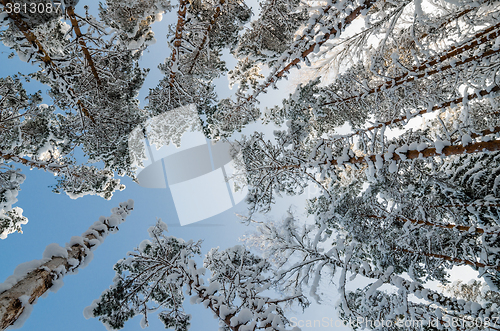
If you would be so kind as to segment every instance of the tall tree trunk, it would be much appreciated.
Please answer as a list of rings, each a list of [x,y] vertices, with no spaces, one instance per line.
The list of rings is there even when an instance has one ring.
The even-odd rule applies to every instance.
[[[175,74],[172,70],[172,66],[178,62],[180,55],[180,51],[179,51],[182,41],[182,36],[184,28],[186,22],[186,18],[187,8],[190,3],[186,0],[180,0],[179,5],[178,14],[178,18],[173,45],[170,67],[171,67],[170,78],[170,86],[172,87],[174,86]]]
[[[422,252],[417,252],[401,248],[393,248],[393,250],[398,251],[400,251],[416,255],[420,255],[442,259],[455,263],[459,265],[464,265],[464,264],[475,267],[480,268],[486,268],[486,267],[494,269],[498,271],[500,271],[500,266],[491,265],[487,265],[483,263],[472,261],[457,258],[448,256],[447,255],[430,253]]]
[[[410,159],[425,158],[439,156],[447,156],[463,154],[470,154],[482,152],[491,152],[500,150],[500,140],[492,140],[472,143],[465,146],[461,145],[455,145],[443,147],[440,153],[435,147],[430,147],[420,150],[408,150],[405,152],[386,153],[381,155],[371,155],[355,157],[352,157],[347,160],[337,161],[339,160],[334,159],[330,161],[324,161],[318,164],[328,164],[335,166],[358,164],[368,164],[372,162],[377,162],[377,159],[381,159],[383,162],[392,161],[396,161]],[[276,171],[281,171],[287,169],[299,169],[303,166],[299,164],[291,164],[277,167],[272,166],[266,167],[261,167],[261,169],[272,169]]]
[[[407,152],[393,153],[386,158],[386,154],[380,156],[383,161],[411,159],[416,159],[420,157],[427,158],[437,156],[447,156],[463,154],[470,154],[489,151],[491,152],[500,150],[500,140],[493,140],[491,141],[485,141],[473,143],[466,146],[458,145],[446,146],[439,152],[435,147],[431,147],[420,150],[408,150]],[[365,157],[354,157],[349,160],[348,163],[367,163]],[[377,155],[372,155],[367,157],[370,161],[375,162],[377,161]],[[336,160],[332,160],[330,164],[335,165],[340,164]]]
[[[471,226],[467,226],[452,224],[441,224],[433,223],[428,221],[418,220],[400,217],[395,217],[398,221],[405,222],[409,222],[415,224],[441,228],[450,229],[456,229],[460,231],[467,232],[473,227]],[[388,217],[384,216],[370,215],[365,215],[365,217],[379,219],[385,219]],[[474,232],[482,234],[485,233],[485,230],[481,228],[474,228]],[[498,232],[486,232],[486,234],[498,234]]]
[[[75,273],[77,269],[85,267],[88,262],[87,256],[101,244],[109,233],[113,233],[119,230],[117,226],[123,222],[133,209],[133,201],[129,200],[120,204],[120,207],[116,207],[111,210],[112,214],[110,217],[101,217],[85,232],[79,237],[73,237],[70,243],[63,248],[56,244],[52,244],[47,247],[43,255],[43,259],[27,262],[25,270],[32,270],[23,274],[15,274],[9,277],[0,287],[4,291],[0,293],[0,330],[4,330],[18,319],[28,306],[32,304],[67,274]]]
[[[249,102],[256,100],[257,96],[264,91],[270,86],[275,83],[283,77],[295,66],[310,54],[314,52],[315,48],[320,47],[329,40],[332,36],[336,36],[340,33],[364,12],[365,12],[377,1],[373,0],[366,0],[363,5],[356,8],[346,17],[338,21],[338,25],[333,27],[317,42],[307,44],[309,47],[303,51],[299,57],[292,60],[281,69],[277,68],[275,72],[266,79],[266,81],[256,88],[253,94],[246,98],[243,104],[236,107],[238,108]],[[326,14],[331,8],[331,6],[326,6],[323,10],[323,14]],[[297,40],[294,44],[301,44],[306,35],[303,36],[303,37]],[[321,19],[322,15],[317,16],[318,21]],[[295,45],[291,45],[291,49],[294,50]],[[292,55],[293,51],[290,51],[290,55]],[[286,63],[286,59],[282,62]]]

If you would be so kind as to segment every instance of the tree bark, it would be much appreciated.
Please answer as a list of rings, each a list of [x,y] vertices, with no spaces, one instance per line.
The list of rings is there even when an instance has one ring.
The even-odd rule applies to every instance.
[[[448,261],[456,263],[463,265],[464,264],[475,267],[480,268],[491,268],[500,271],[500,266],[488,265],[478,262],[466,260],[461,259],[452,257],[446,255],[430,253],[422,252],[416,252],[401,248],[393,248],[393,250],[398,251],[406,252],[412,254],[419,255],[423,255],[429,257],[439,258]]]
[[[188,4],[187,0],[180,0],[179,5],[178,14],[178,18],[173,45],[172,53],[171,58],[171,66],[178,61],[179,56],[179,47],[181,47],[183,30],[185,25],[186,19],[187,8]],[[171,69],[170,76],[170,86],[173,87],[175,78],[175,74]]]
[[[377,162],[377,156],[384,162],[389,161],[396,161],[410,159],[416,159],[420,157],[425,158],[439,156],[447,156],[463,154],[470,154],[482,152],[491,152],[500,150],[500,140],[493,140],[468,144],[467,146],[459,145],[445,146],[440,153],[433,147],[429,147],[422,150],[409,150],[405,152],[395,152],[391,154],[388,153],[382,154],[353,157],[346,161],[339,161],[335,159],[323,162],[320,164],[328,164],[335,166],[358,164],[367,164],[371,162]],[[271,169],[279,171],[287,169],[298,169],[302,166],[298,164],[292,164],[278,167],[263,167],[260,169]]]
[[[102,217],[96,222],[78,239],[72,238],[72,244],[67,244],[65,249],[60,246],[56,256],[45,257],[41,260],[36,260],[28,263],[33,263],[32,271],[22,275],[14,275],[8,278],[3,285],[9,285],[9,283],[13,283],[11,287],[0,293],[0,330],[4,330],[15,322],[21,315],[25,309],[26,303],[33,304],[37,299],[54,285],[57,280],[62,278],[66,273],[74,273],[79,267],[83,268],[85,260],[91,251],[95,250],[105,238],[107,234],[117,232],[119,223],[122,223],[133,208],[133,200],[128,200],[127,202],[121,203],[119,207],[112,209],[112,215],[106,218]],[[45,255],[52,255],[47,249]],[[27,298],[24,305],[22,297]],[[52,244],[47,247],[53,248]]]
[[[192,274],[189,270],[182,268],[182,271],[186,277],[189,285],[188,288],[192,291],[204,302],[208,302],[205,308],[209,308],[231,331],[238,331],[243,324],[231,325],[231,319],[239,313],[228,313],[224,317],[220,309],[221,304],[216,302],[212,297],[214,295],[208,295],[206,292],[206,286],[203,287],[198,275],[194,276]],[[288,302],[294,299],[303,296],[299,294],[279,300],[272,300],[266,297],[252,297],[252,299],[260,299],[261,304],[260,308],[255,308],[254,314],[261,314],[265,313],[269,306],[282,302]],[[250,330],[254,331],[259,330],[272,331],[287,330],[282,328],[277,328],[271,321],[263,325],[265,321],[262,317],[255,317],[257,324]],[[224,294],[220,295],[224,297]],[[222,300],[222,305],[224,304]]]
[[[465,226],[453,224],[438,224],[427,221],[411,219],[407,218],[400,217],[396,217],[397,220],[403,222],[408,222],[419,225],[423,225],[427,226],[443,228],[448,229],[456,229],[460,231],[467,232],[470,230],[471,226]],[[388,218],[384,216],[370,215],[365,215],[366,217],[371,218],[381,219],[385,219]],[[481,234],[485,233],[484,229],[480,228],[475,228],[474,231]],[[486,234],[499,234],[496,232],[486,232]]]

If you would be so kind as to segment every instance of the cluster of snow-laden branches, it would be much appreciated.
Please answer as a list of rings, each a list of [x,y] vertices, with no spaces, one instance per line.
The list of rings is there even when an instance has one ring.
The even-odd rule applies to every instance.
[[[195,104],[201,119],[200,124],[208,135],[209,126],[215,119],[213,115],[214,109],[218,102],[217,95],[214,90],[213,80],[219,77],[228,71],[225,61],[221,58],[223,49],[234,49],[238,40],[238,34],[243,26],[250,19],[250,8],[242,1],[232,1],[219,0],[195,2],[180,1],[177,14],[178,18],[174,32],[170,31],[172,55],[159,67],[165,75],[156,88],[150,90],[148,109],[154,114],[164,113],[191,104]],[[220,101],[221,107],[231,107],[232,100],[228,99]],[[248,118],[240,120],[248,122]]]
[[[164,323],[166,328],[171,328],[177,331],[188,330],[191,317],[184,309],[185,294],[191,295],[190,302],[194,304],[201,304],[212,312],[219,321],[222,330],[242,331],[265,330],[274,330],[279,331],[292,330],[281,306],[297,302],[306,307],[308,301],[299,293],[276,299],[270,298],[261,293],[273,285],[271,266],[266,260],[251,253],[242,246],[235,246],[222,251],[216,248],[209,250],[203,262],[203,267],[198,267],[193,257],[201,254],[201,242],[186,241],[172,236],[167,237],[164,233],[168,227],[160,219],[156,225],[149,228],[150,239],[143,241],[136,250],[115,265],[116,275],[110,288],[104,291],[99,299],[95,300],[84,312],[86,317],[98,317],[104,324],[113,329],[122,328],[127,320],[138,314],[143,315],[141,326],[148,326],[148,314],[162,308],[157,317]],[[206,285],[202,277],[207,270],[211,273]]]
[[[255,199],[269,204],[277,192],[284,191],[288,193],[303,185],[304,180],[321,181],[323,186],[336,180],[337,174],[345,166],[368,167],[368,176],[372,178],[378,169],[386,168],[391,172],[397,172],[401,161],[498,150],[500,145],[495,138],[500,130],[496,111],[498,98],[498,49],[499,25],[475,26],[474,34],[467,29],[458,36],[463,38],[441,50],[416,44],[415,31],[408,30],[403,21],[398,30],[391,28],[393,35],[387,34],[383,44],[372,51],[386,58],[383,63],[374,55],[371,60],[351,66],[330,85],[320,86],[320,80],[315,80],[304,86],[299,86],[296,92],[283,102],[283,108],[276,107],[269,115],[272,119],[281,123],[286,120],[289,129],[276,134],[276,143],[265,142],[260,132],[243,141],[238,148],[246,152],[245,172],[253,189],[261,191]],[[355,129],[353,133],[342,135],[335,134],[335,128],[348,122]],[[432,116],[419,129],[417,119],[427,114]],[[413,41],[404,49],[399,43],[405,36]],[[498,8],[489,12],[492,20],[498,16]],[[414,25],[420,24],[420,20],[416,19]]]
[[[492,303],[484,304],[449,297],[424,285],[421,280],[415,279],[421,268],[416,258],[409,259],[410,266],[402,269],[401,262],[388,261],[390,254],[376,256],[371,245],[374,237],[385,238],[392,236],[377,226],[375,232],[365,229],[348,229],[352,232],[332,232],[326,222],[319,225],[303,225],[290,212],[282,222],[269,223],[259,226],[258,233],[246,237],[245,241],[250,245],[257,245],[267,258],[274,262],[277,271],[275,280],[283,290],[294,292],[306,288],[310,288],[310,295],[318,301],[322,299],[319,294],[318,287],[322,278],[332,279],[335,275],[338,282],[339,296],[338,306],[342,319],[358,321],[379,321],[377,330],[393,330],[387,327],[387,323],[381,326],[381,321],[390,321],[395,330],[399,321],[420,321],[418,325],[413,324],[414,330],[419,330],[420,323],[426,326],[434,325],[436,330],[447,321],[447,316],[458,317],[467,321],[478,319],[491,321],[491,327],[498,316],[498,307]],[[346,290],[350,282],[363,277],[368,278],[372,281],[370,285],[352,292]],[[393,286],[394,292],[388,292],[379,289],[383,284]],[[411,277],[400,277],[401,270],[413,270]],[[406,227],[406,232],[419,231],[411,227]],[[427,304],[411,298],[411,295],[424,300]],[[461,330],[460,326],[449,330]],[[369,325],[358,324],[361,328]]]
[[[270,87],[278,88],[277,82],[294,68],[302,72],[300,62],[312,67],[316,61],[341,70],[332,81],[319,77],[302,85],[280,106],[276,106],[263,113],[262,119],[288,125],[285,130],[275,132],[275,142],[269,141],[261,131],[234,143],[235,155],[242,154],[239,165],[249,189],[250,212],[269,212],[277,196],[303,194],[307,185],[319,185],[322,190],[319,198],[311,200],[311,213],[317,217],[318,236],[307,245],[303,242],[279,252],[286,263],[295,251],[300,262],[289,269],[278,263],[278,274],[284,288],[298,288],[307,283],[312,286],[311,296],[318,297],[315,290],[321,277],[330,277],[339,269],[343,285],[347,273],[376,279],[375,287],[345,294],[345,285],[340,286],[344,300],[341,309],[349,317],[382,315],[394,321],[405,319],[435,320],[441,328],[448,316],[470,319],[498,317],[495,305],[461,302],[420,286],[426,279],[447,282],[449,269],[464,264],[475,269],[494,291],[499,284],[498,238],[500,222],[498,215],[499,183],[498,150],[500,150],[498,114],[499,5],[491,1],[446,3],[439,1],[404,1],[324,2],[313,8],[297,2],[278,2],[292,19],[288,24],[278,22],[279,13],[273,2],[262,3],[260,17],[252,23],[235,49],[235,55],[243,56],[230,74],[231,84],[240,83],[235,102],[226,100],[212,103],[215,111],[206,118],[212,137],[224,136],[245,124],[258,103],[258,97]],[[336,249],[326,249],[332,256],[323,253],[318,249],[319,239],[333,232],[342,238]],[[290,227],[287,232],[273,235],[269,245],[305,238]],[[345,33],[360,15],[364,17],[365,27]],[[389,294],[377,289],[383,283],[397,287],[397,294]],[[350,124],[353,133],[337,134],[337,127]],[[257,67],[266,64],[270,72],[264,80]],[[430,306],[409,299],[410,293],[429,302]],[[342,249],[345,258],[332,259]],[[374,296],[386,303],[376,306]],[[321,272],[327,266],[331,267],[329,273]]]
[[[345,318],[372,320],[422,320],[431,330],[447,327],[446,320],[453,317],[469,322],[477,318],[491,321],[499,317],[496,304],[490,300],[474,303],[447,297],[435,290],[425,289],[423,283],[433,279],[445,285],[454,266],[468,266],[476,270],[492,291],[497,291],[500,284],[499,228],[500,170],[498,160],[500,147],[498,107],[499,95],[499,5],[486,1],[479,3],[460,2],[461,6],[434,1],[404,3],[374,3],[375,9],[367,11],[366,28],[359,33],[327,43],[316,59],[323,57],[333,66],[335,58],[365,48],[332,82],[319,77],[297,87],[295,92],[265,114],[266,120],[287,125],[284,130],[274,132],[274,142],[258,131],[234,144],[234,151],[243,155],[239,165],[249,188],[248,201],[251,215],[256,212],[269,212],[278,196],[303,194],[309,184],[321,187],[320,196],[310,200],[309,211],[316,219],[316,224],[299,231],[298,222],[290,215],[279,228],[267,223],[255,241],[264,241],[268,258],[277,261],[278,277],[284,289],[311,288],[310,295],[319,299],[316,289],[322,278],[340,277],[341,303],[339,307]],[[373,285],[353,292],[346,291],[345,281],[357,275],[373,278]],[[337,134],[338,126],[350,124],[351,133]],[[393,285],[395,293],[377,289],[383,284]],[[485,329],[496,329],[492,323],[480,326]],[[451,329],[468,329],[463,325],[454,325]],[[370,36],[378,36],[378,42],[368,41]],[[387,326],[362,326],[386,330]],[[425,302],[413,300],[411,294]],[[301,261],[290,266],[290,261]]]
[[[0,16],[0,37],[2,44],[13,51],[10,57],[16,56],[21,60],[36,65],[38,69],[27,75],[0,77],[0,157],[5,165],[19,164],[51,172],[58,176],[53,192],[65,192],[73,198],[94,194],[110,199],[114,191],[125,189],[114,174],[134,176],[128,152],[128,137],[134,128],[148,119],[147,113],[139,107],[137,96],[148,70],[139,67],[138,61],[145,48],[154,43],[154,35],[150,25],[161,18],[161,14],[170,9],[170,1],[129,1],[126,6],[113,1],[100,5],[100,18],[89,15],[88,8],[81,14],[68,2],[64,5],[51,7],[42,13],[34,15],[6,10],[12,2],[4,0],[0,5],[4,10]],[[20,227],[13,224],[27,221],[17,208],[17,213],[8,208],[2,210],[2,223],[1,238],[15,230],[20,231]],[[29,95],[23,86],[30,83],[33,78],[49,87],[44,101],[50,105],[42,104],[41,91]],[[8,191],[9,187],[20,186],[16,176],[12,176],[12,184],[5,183],[1,186]],[[77,160],[74,151],[83,150],[85,157]],[[28,6],[32,4],[46,5],[45,1],[21,2]],[[102,161],[100,166],[93,165]]]

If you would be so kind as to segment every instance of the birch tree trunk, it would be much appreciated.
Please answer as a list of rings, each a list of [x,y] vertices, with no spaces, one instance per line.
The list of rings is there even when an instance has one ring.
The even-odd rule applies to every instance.
[[[30,261],[18,266],[17,270],[23,269],[23,272],[16,272],[0,285],[0,330],[4,330],[15,322],[24,314],[28,315],[37,299],[55,285],[67,274],[75,273],[77,269],[85,267],[91,260],[93,251],[102,243],[108,234],[118,231],[118,225],[122,223],[133,208],[133,200],[127,200],[111,210],[112,214],[109,218],[102,216],[79,237],[72,237],[70,243],[64,248],[56,244],[49,244],[44,252],[41,260]],[[23,315],[23,319],[28,317]]]

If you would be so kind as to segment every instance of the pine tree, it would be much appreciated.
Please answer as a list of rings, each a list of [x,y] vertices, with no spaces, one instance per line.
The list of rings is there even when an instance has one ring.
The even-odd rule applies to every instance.
[[[273,299],[260,294],[272,285],[269,263],[238,245],[220,252],[218,248],[210,249],[205,258],[201,269],[192,258],[201,254],[201,242],[186,241],[172,236],[167,237],[163,232],[167,230],[167,226],[160,219],[155,226],[149,228],[150,239],[143,241],[129,257],[121,260],[113,267],[117,274],[110,288],[102,293],[100,298],[94,301],[91,306],[87,307],[84,313],[87,318],[98,317],[108,327],[115,329],[123,328],[125,322],[137,314],[144,315],[140,325],[144,327],[148,325],[148,314],[160,308],[164,309],[157,315],[165,326],[179,331],[189,329],[191,316],[184,312],[183,303],[185,299],[183,288],[186,287],[186,294],[192,295],[191,303],[201,303],[213,312],[223,330],[287,330],[288,321],[280,304],[291,304],[296,301],[303,306],[307,305],[305,298],[299,294]],[[202,278],[207,269],[211,275],[206,286]]]
[[[465,29],[461,33],[462,40],[443,50],[428,49],[411,34],[417,33],[395,23],[405,15],[404,5],[398,15],[394,16],[393,23],[382,44],[372,50],[373,56],[346,69],[345,73],[338,75],[334,83],[326,86],[320,86],[320,80],[315,80],[303,86],[299,86],[296,92],[279,107],[273,108],[267,115],[269,119],[281,123],[287,121],[289,129],[277,134],[276,143],[265,142],[259,133],[242,142],[239,148],[246,156],[245,172],[250,186],[256,191],[249,198],[264,205],[255,207],[267,209],[272,201],[274,192],[300,193],[305,181],[317,182],[318,175],[324,183],[335,181],[344,166],[362,167],[367,164],[370,178],[377,169],[388,166],[389,172],[396,172],[402,161],[421,157],[428,158],[486,151],[497,151],[499,144],[494,135],[500,130],[495,110],[499,87],[486,78],[496,73],[491,61],[497,57],[498,50],[493,41],[498,35],[498,25],[487,25],[478,32]],[[401,129],[413,118],[435,111],[437,117],[433,124],[421,130],[408,130],[397,138],[389,138],[388,132]],[[354,128],[354,133],[340,136],[335,134],[334,129],[347,122]],[[451,18],[461,21],[466,16],[462,11],[442,22],[443,18],[432,18],[447,26]],[[401,47],[402,55],[396,50],[408,39],[413,41],[407,48]],[[477,20],[485,23],[494,20],[494,10],[491,16]],[[470,87],[463,94],[458,89],[460,84]],[[416,20],[416,26],[421,23],[430,24],[430,20]],[[470,7],[465,14],[477,15]],[[426,31],[421,38],[431,38]]]
[[[130,4],[129,13],[141,18],[136,27],[118,22],[117,12],[124,9],[118,4],[112,2],[100,8],[102,21],[86,13],[80,16],[68,3],[57,11],[30,17],[13,11],[3,13],[0,37],[4,45],[15,51],[20,59],[38,65],[40,69],[27,76],[2,78],[0,82],[2,142],[0,156],[7,169],[17,163],[51,172],[58,176],[53,191],[57,193],[64,192],[74,198],[95,193],[109,200],[115,190],[124,190],[123,186],[114,174],[133,176],[128,147],[128,137],[131,131],[147,119],[147,113],[138,107],[137,94],[145,78],[147,71],[138,67],[137,62],[141,53],[153,41],[153,35],[149,26],[160,13],[169,8],[166,3]],[[9,233],[20,230],[20,225],[27,222],[19,208],[12,211],[11,207],[23,175],[13,175],[9,169],[3,178],[11,177],[12,184],[3,181],[4,201],[2,208],[1,239]],[[53,103],[49,105],[43,104],[40,92],[29,96],[24,89],[21,77],[28,83],[33,78],[49,86],[48,94]],[[74,151],[82,149],[86,156],[83,161],[74,157]],[[127,35],[140,26],[141,32],[131,38]],[[116,29],[113,35],[105,30],[110,26]],[[104,167],[97,167],[92,163],[103,162]],[[9,1],[4,1],[2,6],[8,6]]]
[[[250,11],[246,4],[240,1],[200,2],[194,2],[190,3],[181,1],[179,5],[178,19],[175,31],[169,31],[173,39],[172,46],[172,55],[159,67],[165,74],[164,78],[155,89],[150,91],[148,109],[154,114],[159,114],[192,104],[196,105],[205,134],[210,135],[213,120],[212,115],[217,107],[223,107],[229,100],[218,100],[212,81],[228,71],[225,63],[221,58],[223,49],[233,49],[237,41],[237,36],[242,27],[250,18]]]
[[[353,326],[357,329],[364,327],[383,330],[394,329],[399,321],[419,321],[419,325],[413,325],[415,330],[419,330],[420,324],[431,330],[438,329],[455,317],[469,321],[479,318],[490,321],[498,317],[498,309],[490,302],[486,307],[474,301],[458,300],[426,287],[422,282],[408,279],[408,275],[401,275],[409,268],[401,268],[401,263],[388,266],[380,262],[391,257],[387,253],[383,256],[376,256],[365,243],[359,235],[352,235],[347,232],[332,231],[325,223],[320,224],[300,225],[296,217],[290,213],[280,222],[262,224],[258,229],[258,233],[246,237],[245,241],[249,244],[258,246],[266,258],[274,262],[276,273],[275,279],[281,288],[292,293],[309,289],[310,296],[319,301],[323,299],[320,292],[320,285],[323,280],[330,281],[334,279],[338,286],[340,298],[338,306],[342,319],[356,321]],[[350,292],[346,288],[347,284],[360,275],[371,280],[370,286]],[[397,291],[378,290],[383,284],[389,285]],[[424,304],[416,302],[410,298],[411,294],[427,302]],[[392,327],[387,328],[388,324],[381,325],[380,321],[391,321]],[[380,323],[373,326],[375,319]]]
[[[266,114],[268,120],[288,124],[285,130],[275,132],[275,141],[271,142],[258,132],[240,141],[234,149],[245,157],[239,165],[249,186],[250,213],[269,211],[277,196],[302,194],[307,185],[316,184],[323,190],[320,197],[311,202],[311,211],[316,217],[318,233],[305,243],[307,228],[300,232],[286,221],[284,233],[267,229],[265,235],[275,257],[297,251],[299,263],[282,271],[283,286],[291,288],[308,283],[314,296],[320,278],[332,278],[326,267],[342,268],[353,275],[357,273],[378,279],[377,284],[353,296],[350,304],[358,302],[357,311],[351,311],[346,301],[340,305],[345,316],[385,316],[403,318],[438,319],[442,325],[445,321],[436,311],[409,301],[408,294],[415,289],[381,276],[388,270],[399,275],[406,273],[417,283],[433,279],[446,284],[449,270],[455,265],[468,265],[479,271],[484,280],[495,289],[498,284],[499,267],[497,253],[498,224],[496,191],[497,185],[498,117],[496,113],[499,88],[495,82],[496,70],[492,64],[498,56],[495,40],[498,36],[497,5],[489,16],[468,6],[451,8],[447,6],[424,16],[415,2],[416,17],[411,28],[397,22],[412,12],[403,4],[389,7],[388,21],[380,20],[368,29],[344,41],[345,49],[328,57],[329,63],[364,46],[370,34],[378,34],[383,42],[352,57],[356,60],[329,84],[319,78],[298,87],[294,94]],[[319,242],[333,234],[338,233],[352,248],[344,252],[346,261],[332,262],[339,249],[317,248]],[[447,37],[431,29],[432,24],[456,32],[454,24],[465,23],[451,47],[435,47]],[[477,312],[440,304],[453,299],[433,300],[425,298],[458,316],[474,317]],[[420,129],[407,125],[410,119],[434,112],[436,117]],[[383,283],[390,283],[400,289],[396,296],[375,290]],[[337,135],[334,130],[347,122],[353,129],[353,134]],[[373,294],[388,304],[377,308]],[[358,269],[355,263],[371,265],[370,269]],[[481,29],[473,29],[472,21],[480,23]],[[483,9],[492,8],[486,1]],[[372,268],[380,270],[377,277]]]

